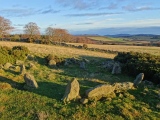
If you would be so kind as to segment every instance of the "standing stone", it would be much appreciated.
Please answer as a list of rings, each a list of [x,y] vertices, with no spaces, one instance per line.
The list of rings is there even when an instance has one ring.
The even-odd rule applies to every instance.
[[[86,95],[89,100],[96,100],[94,101],[99,100],[103,97],[107,97],[112,93],[114,92],[115,88],[115,87],[110,85],[106,85],[102,84],[103,85],[99,85],[93,88],[89,89],[85,92]]]
[[[121,68],[119,63],[115,63],[112,70],[112,74],[120,74],[121,72]]]
[[[21,65],[20,66],[20,74],[23,74],[21,75],[25,74],[26,70],[25,69],[25,65],[23,64]]]
[[[64,63],[65,66],[68,66],[70,64],[70,60],[68,59],[66,59]]]
[[[108,69],[106,70],[112,71],[114,65],[114,61],[110,60],[109,60],[105,62],[104,62],[102,67]]]
[[[85,69],[86,68],[85,64],[86,63],[82,61],[81,63],[80,61],[80,68]]]
[[[70,81],[67,85],[65,93],[62,99],[64,102],[68,102],[68,101],[76,99],[80,97],[79,94],[80,86],[79,88],[79,83],[74,77],[74,79]]]
[[[134,79],[134,83],[133,81],[135,87],[139,85],[142,81],[144,77],[144,73],[141,73],[137,75],[135,81]]]
[[[28,73],[27,72],[24,76],[24,79],[27,86],[28,87],[34,88],[38,88],[38,84],[37,83],[35,80],[34,76],[33,76]]]

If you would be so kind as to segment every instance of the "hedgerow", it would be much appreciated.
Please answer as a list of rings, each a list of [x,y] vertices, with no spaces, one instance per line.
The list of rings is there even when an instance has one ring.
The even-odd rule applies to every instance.
[[[119,62],[122,63],[122,70],[123,72],[133,76],[135,76],[140,73],[144,73],[144,79],[149,80],[157,84],[160,84],[160,58],[157,56],[146,53],[130,52],[119,52],[117,56],[114,59],[114,60]]]

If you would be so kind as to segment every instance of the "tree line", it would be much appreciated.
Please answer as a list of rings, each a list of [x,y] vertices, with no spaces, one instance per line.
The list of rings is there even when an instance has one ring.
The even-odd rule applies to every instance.
[[[36,42],[44,44],[51,44],[53,42],[60,42],[58,43],[65,42],[75,42],[88,43],[92,43],[94,42],[90,39],[86,37],[76,36],[72,36],[66,29],[56,28],[50,27],[46,28],[45,33],[45,35],[41,35],[40,31],[40,27],[35,23],[34,22],[30,22],[25,25],[24,24],[23,30],[24,28],[24,34],[17,34],[13,35],[9,34],[14,30],[14,28],[11,24],[11,22],[10,20],[5,18],[1,16],[0,17],[0,40],[20,41],[29,42],[31,43]]]

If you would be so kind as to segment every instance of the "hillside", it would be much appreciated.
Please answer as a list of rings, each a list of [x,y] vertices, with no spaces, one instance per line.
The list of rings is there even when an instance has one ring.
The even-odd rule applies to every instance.
[[[0,70],[0,120],[9,120],[7,119],[15,120],[64,120],[68,119],[79,120],[101,120],[105,119],[112,120],[118,119],[119,120],[142,119],[158,119],[160,116],[160,104],[159,85],[149,85],[126,89],[120,92],[116,91],[111,94],[107,98],[103,97],[97,101],[93,101],[91,100],[84,104],[79,100],[73,100],[69,102],[63,102],[62,99],[64,95],[67,84],[73,79],[75,79],[79,82],[80,90],[80,95],[82,98],[86,98],[85,92],[97,86],[104,84],[104,85],[113,86],[117,83],[124,83],[128,82],[133,83],[135,77],[128,76],[123,74],[111,74],[111,71],[104,68],[104,63],[108,60],[113,59],[117,54],[112,54],[104,53],[82,49],[63,47],[52,45],[44,45],[27,43],[9,42],[0,42],[0,46],[6,46],[10,47],[17,46],[26,46],[30,51],[30,56],[25,59],[23,64],[26,68],[25,71],[33,75],[38,85],[38,89],[30,89],[25,87],[25,83],[23,74],[21,74],[19,65],[17,63],[13,64],[10,68],[5,68],[5,65],[1,65]],[[49,65],[45,57],[51,54],[57,58],[71,60],[75,60],[67,65],[63,64],[60,64],[56,66],[49,66]],[[85,62],[85,68],[79,65],[83,59]]]

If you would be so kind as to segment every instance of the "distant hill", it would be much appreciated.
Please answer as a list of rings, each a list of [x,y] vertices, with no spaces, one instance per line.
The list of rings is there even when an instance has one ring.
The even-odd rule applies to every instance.
[[[113,35],[103,35],[105,36],[114,37],[118,37],[116,38],[121,37],[134,37],[132,36],[136,37],[134,36],[140,37],[138,36],[151,37],[160,37],[160,35],[148,34],[133,34],[135,35],[127,34],[117,34]]]
[[[79,30],[73,32],[72,30],[71,33],[71,34],[76,35],[76,34],[81,35],[86,35],[84,34],[91,35],[103,35],[101,36],[108,35],[131,35],[144,34],[146,35],[151,34],[160,35],[160,26],[153,26],[149,27],[121,27],[105,28],[98,28],[81,31],[77,31]]]

